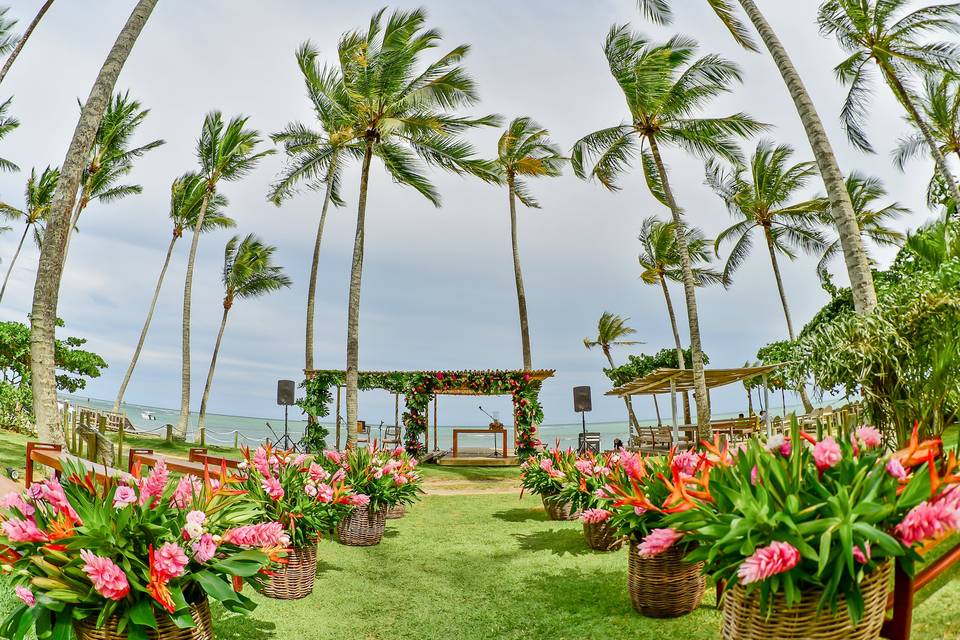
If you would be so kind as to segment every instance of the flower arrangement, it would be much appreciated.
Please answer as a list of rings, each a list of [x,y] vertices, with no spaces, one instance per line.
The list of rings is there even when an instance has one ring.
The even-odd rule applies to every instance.
[[[774,436],[764,445],[755,441],[714,467],[709,488],[712,498],[668,518],[669,525],[698,544],[688,559],[705,561],[708,573],[731,588],[740,583],[748,594],[759,589],[761,609],[765,609],[775,595],[782,594],[788,608],[796,606],[812,592],[820,591],[818,612],[828,605],[835,614],[839,595],[844,596],[853,625],[865,615],[861,584],[866,576],[892,558],[900,558],[909,571],[919,557],[913,549],[918,543],[960,528],[960,491],[956,457],[943,458],[939,438],[920,442],[915,427],[909,446],[895,453],[884,452],[879,431],[868,426],[853,430],[844,437],[815,437],[801,431],[794,420],[790,437]]]
[[[528,490],[535,494],[548,497],[558,495],[573,474],[575,467],[576,455],[572,449],[562,450],[558,447],[532,456],[521,463],[520,481],[523,491]]]
[[[268,445],[258,447],[253,453],[248,449],[243,450],[244,459],[239,466],[244,479],[243,485],[248,499],[257,505],[265,520],[279,522],[290,539],[290,547],[298,548],[312,545],[318,536],[332,531],[338,523],[351,509],[349,486],[344,482],[345,472],[329,471],[303,454],[273,448]]]
[[[327,450],[317,462],[318,466],[344,482],[349,489],[345,499],[348,505],[357,507],[368,506],[373,510],[415,503],[423,491],[421,487],[422,481],[417,469],[417,460],[401,446],[389,451],[374,446],[367,448],[352,448],[344,452]]]
[[[221,471],[218,478],[185,478],[173,483],[162,459],[147,477],[136,481],[133,476],[98,484],[96,478],[68,462],[64,465],[62,485],[55,477],[33,485],[24,493],[9,493],[0,505],[0,555],[21,602],[0,629],[2,636],[20,640],[34,627],[39,637],[70,638],[73,622],[95,619],[97,628],[114,619],[130,639],[145,639],[164,616],[182,629],[195,627],[189,607],[208,596],[220,601],[229,611],[251,611],[256,605],[238,591],[243,581],[259,582],[265,573],[282,563],[287,540],[280,525],[274,522],[250,525],[258,515],[237,487],[238,480]]]
[[[603,489],[614,469],[618,468],[621,453],[617,452],[610,452],[598,455],[590,451],[576,457],[572,465],[568,469],[567,476],[560,491],[561,499],[570,503],[575,511],[582,512],[582,521],[587,522],[586,517],[595,520],[600,517],[598,511],[607,512],[607,520],[611,514],[609,510],[612,502]]]

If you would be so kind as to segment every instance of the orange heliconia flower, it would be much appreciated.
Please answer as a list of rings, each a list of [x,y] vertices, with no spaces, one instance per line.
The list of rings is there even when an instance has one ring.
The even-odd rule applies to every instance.
[[[175,605],[172,598],[172,595],[167,585],[169,578],[164,575],[157,572],[155,568],[155,555],[152,543],[149,548],[149,572],[150,576],[147,589],[148,594],[166,610],[172,614],[175,610]]]
[[[893,455],[893,459],[897,460],[907,469],[918,466],[923,463],[928,461],[931,456],[934,458],[938,457],[942,443],[941,438],[933,438],[920,442],[918,437],[919,427],[919,422],[915,422],[911,437],[907,447],[898,451]]]
[[[57,518],[51,521],[48,528],[48,536],[51,541],[56,541],[74,536],[73,522],[64,514],[60,514]]]

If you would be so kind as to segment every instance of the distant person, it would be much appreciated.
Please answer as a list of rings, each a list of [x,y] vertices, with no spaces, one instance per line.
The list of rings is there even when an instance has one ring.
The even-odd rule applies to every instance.
[[[624,446],[622,440],[619,438],[615,438],[613,442],[613,447],[615,451],[623,450]]]
[[[743,420],[745,417],[744,413],[740,413],[738,416],[738,419]]]
[[[758,419],[760,423],[765,423],[767,414],[765,410],[761,410],[758,416]]]

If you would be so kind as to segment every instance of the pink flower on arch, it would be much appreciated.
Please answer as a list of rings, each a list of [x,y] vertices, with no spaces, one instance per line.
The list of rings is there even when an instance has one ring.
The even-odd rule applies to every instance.
[[[671,528],[659,528],[651,531],[643,540],[638,548],[638,554],[642,557],[647,558],[662,554],[672,547],[684,534]]]
[[[36,600],[34,594],[30,589],[20,585],[15,586],[15,594],[26,606],[31,607],[35,606]]]
[[[39,529],[33,520],[25,520],[17,518],[10,518],[3,522],[0,528],[5,536],[12,542],[28,543],[33,542],[46,542],[50,540],[47,535]]]
[[[774,575],[784,573],[792,569],[800,562],[800,552],[791,544],[779,541],[773,541],[769,546],[757,548],[753,554],[743,561],[738,570],[738,576],[741,583],[745,585],[765,580]]]
[[[183,549],[177,544],[173,542],[166,542],[156,552],[154,560],[156,572],[167,579],[178,577],[183,575],[184,569],[189,561],[187,556]]]
[[[111,559],[95,555],[90,551],[85,549],[80,551],[84,563],[83,570],[87,575],[96,591],[105,598],[117,601],[121,600],[129,593],[130,587],[126,576],[122,569],[114,563]]]
[[[840,447],[833,437],[826,437],[815,445],[813,449],[813,456],[817,467],[821,472],[838,464],[842,458],[842,453]]]

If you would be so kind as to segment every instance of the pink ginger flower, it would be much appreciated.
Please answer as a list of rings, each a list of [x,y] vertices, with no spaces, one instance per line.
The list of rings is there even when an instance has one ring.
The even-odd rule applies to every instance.
[[[813,449],[813,456],[817,467],[821,472],[826,469],[834,466],[839,463],[842,457],[842,453],[840,447],[833,437],[826,437],[815,445]]]
[[[870,449],[878,447],[882,444],[882,436],[879,430],[872,426],[862,426],[856,430],[856,436],[863,445],[866,448]]]
[[[270,468],[265,448],[261,446],[256,449],[253,458],[251,462],[254,468],[262,475],[266,476],[270,475]]]
[[[785,457],[790,457],[792,450],[792,444],[790,440],[786,439],[780,447],[780,454]]]
[[[895,527],[894,531],[904,545],[911,546],[917,542],[949,533],[960,528],[960,500],[956,491],[951,490],[930,501],[924,501],[909,511],[901,523]]]
[[[145,504],[153,499],[161,498],[166,488],[169,475],[164,458],[160,458],[148,477],[140,480],[140,501],[141,505]]]
[[[330,473],[316,463],[311,463],[308,472],[310,478],[313,482],[318,483],[327,481],[330,477]]]
[[[621,466],[630,478],[638,481],[642,475],[642,464],[640,458],[636,454],[630,453],[624,453],[621,462]]]
[[[403,446],[398,446],[393,449],[391,455],[394,457],[398,458],[402,456],[405,451],[405,450]]]
[[[262,487],[271,499],[277,501],[283,498],[285,494],[284,490],[278,478],[267,476],[262,481]]]
[[[98,556],[85,549],[81,551],[81,557],[84,562],[83,570],[87,575],[96,591],[105,598],[117,601],[121,600],[129,593],[130,587],[126,576],[122,569],[109,558]]]
[[[34,483],[26,490],[28,497],[32,500],[37,501],[42,499],[44,491],[43,483]]]
[[[351,505],[356,506],[365,506],[369,504],[370,500],[369,496],[361,493],[362,494],[354,494],[349,497],[349,501]]]
[[[307,460],[307,455],[302,453],[294,459],[293,464],[294,466],[299,467]]]
[[[634,511],[635,515],[640,516],[642,517],[647,511],[648,510],[644,508],[639,506],[634,506]]]
[[[751,476],[750,480],[752,486],[756,486],[758,479],[758,469],[756,465],[754,465],[751,471]]]
[[[56,477],[52,477],[41,483],[42,491],[42,499],[55,508],[57,513],[66,515],[73,521],[77,521],[79,518],[69,501],[59,481]]]
[[[903,480],[908,477],[908,473],[899,460],[895,458],[891,458],[887,463],[885,468],[888,474],[899,480]]]
[[[196,524],[202,526],[206,522],[207,516],[203,511],[193,510],[188,513],[186,517],[186,522]]]
[[[675,456],[671,464],[672,468],[680,473],[691,477],[696,471],[699,462],[699,458],[694,452],[688,451],[683,451]]]
[[[15,509],[23,516],[29,518],[33,516],[35,512],[35,507],[24,500],[22,494],[16,491],[11,491],[0,499],[0,506],[9,510]]]
[[[605,487],[602,487],[597,489],[594,493],[595,497],[602,499],[609,499],[610,497]]]
[[[872,555],[871,552],[871,546],[869,541],[865,541],[862,549],[857,546],[853,546],[852,555],[856,562],[862,565],[866,565],[870,560]]]
[[[671,528],[659,528],[651,531],[642,541],[638,548],[638,554],[644,558],[648,558],[659,555],[665,552],[669,549],[681,538],[683,534]]]
[[[394,473],[392,478],[396,486],[407,484],[408,480],[406,476],[398,473]]]
[[[584,523],[593,524],[597,524],[605,522],[610,518],[611,514],[608,510],[596,508],[584,510],[581,516],[581,521]]]
[[[553,462],[551,458],[545,458],[540,461],[539,466],[542,471],[549,473],[553,468]]]
[[[332,501],[334,496],[334,491],[333,487],[327,484],[321,484],[316,487],[316,499],[322,503],[328,503]]]
[[[187,556],[183,549],[177,544],[173,542],[166,542],[155,552],[155,568],[157,573],[168,579],[178,577],[183,575],[184,569],[189,561]]]
[[[202,485],[200,479],[192,476],[185,476],[180,478],[170,502],[179,509],[184,509],[190,506],[194,497],[199,495],[202,489]]]
[[[113,501],[113,507],[116,509],[121,509],[125,507],[137,503],[136,491],[131,487],[122,485],[115,490]]]
[[[36,600],[34,594],[30,589],[20,585],[15,586],[15,594],[26,606],[31,607],[35,606]]]
[[[337,451],[333,450],[325,450],[324,455],[327,459],[337,464],[341,464],[343,459],[341,453]]]
[[[313,498],[317,497],[318,490],[317,485],[310,481],[304,487],[304,492],[308,497]]]
[[[205,563],[212,559],[216,552],[216,544],[212,535],[206,532],[198,539],[192,543],[191,548],[194,560],[199,563]]]
[[[11,518],[4,521],[0,527],[4,535],[12,542],[24,543],[41,542],[46,542],[50,540],[47,535],[39,529],[33,520],[25,520],[17,518]]]
[[[769,546],[757,548],[753,554],[743,561],[738,570],[738,576],[741,583],[745,585],[765,580],[774,575],[784,573],[794,568],[800,560],[800,553],[794,546],[788,543],[774,540]]]
[[[270,522],[253,525],[247,525],[228,530],[223,536],[222,540],[243,547],[274,547],[279,545],[284,533],[282,525],[278,522]]]
[[[578,459],[574,465],[577,470],[582,474],[587,475],[591,475],[593,465],[588,460],[582,459]]]
[[[337,472],[332,476],[330,480],[331,484],[337,483],[341,481],[345,478],[346,474],[345,470],[341,468],[337,470]]]

